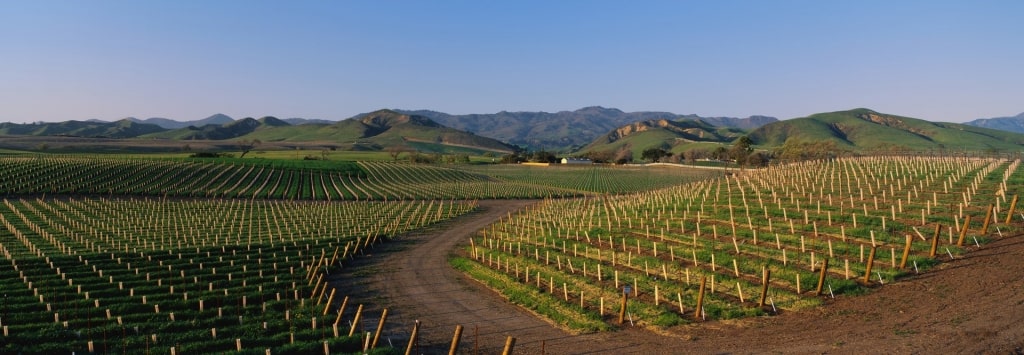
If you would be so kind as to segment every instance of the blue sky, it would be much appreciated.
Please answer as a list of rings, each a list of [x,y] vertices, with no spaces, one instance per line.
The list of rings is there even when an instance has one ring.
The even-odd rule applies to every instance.
[[[456,114],[507,111],[561,111],[596,105],[631,111],[663,111],[710,116],[772,115],[783,119],[859,107],[936,121],[959,122],[982,117],[1010,116],[1024,111],[1024,1],[375,1],[183,1],[23,1],[1,0],[0,5],[0,121],[16,122],[163,117],[187,121],[222,112],[236,118],[265,116],[340,119],[381,108],[430,109]]]

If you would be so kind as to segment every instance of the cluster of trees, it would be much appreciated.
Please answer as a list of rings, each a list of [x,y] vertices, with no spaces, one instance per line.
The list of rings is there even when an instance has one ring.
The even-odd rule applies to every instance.
[[[528,162],[551,163],[557,163],[561,161],[554,153],[543,150],[528,152],[518,152],[502,156],[501,163],[517,163]]]

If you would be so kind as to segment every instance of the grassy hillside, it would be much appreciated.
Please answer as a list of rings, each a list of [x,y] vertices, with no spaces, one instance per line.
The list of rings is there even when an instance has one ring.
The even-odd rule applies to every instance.
[[[1009,117],[1002,117],[982,119],[978,119],[964,123],[967,125],[1000,130],[1019,133],[1024,133],[1024,112],[1015,116]]]
[[[467,150],[474,152],[492,151],[497,152],[512,152],[514,148],[501,142],[443,126],[423,116],[403,114],[388,110],[380,110],[355,119],[344,120],[333,124],[314,124],[275,126],[271,129],[259,128],[241,138],[248,139],[259,139],[265,141],[327,141],[342,144],[358,144],[364,147],[375,147],[380,150],[389,147],[402,147],[406,149],[427,152],[461,152]]]
[[[744,133],[742,130],[716,127],[702,121],[692,120],[685,120],[675,121],[662,119],[636,122],[619,127],[600,137],[578,152],[584,154],[595,152],[614,152],[627,149],[631,151],[635,160],[639,159],[643,151],[650,148],[660,148],[677,153],[694,146],[702,146],[722,144],[727,144]]]
[[[750,137],[756,144],[764,146],[780,146],[790,139],[799,142],[811,142],[832,141],[839,147],[854,150],[878,150],[899,149],[920,150],[943,149],[982,151],[987,150],[1019,150],[1024,148],[1024,135],[954,123],[936,123],[913,118],[885,114],[862,108],[853,110],[824,113],[769,124],[751,132]]]
[[[676,121],[691,120],[700,120],[718,127],[730,127],[744,129],[751,129],[778,120],[772,117],[762,116],[753,116],[746,118],[714,117],[702,117],[695,115],[680,115],[668,112],[624,112],[618,109],[593,106],[573,111],[547,112],[502,112],[490,114],[451,115],[439,112],[423,110],[419,111],[399,111],[408,114],[422,115],[446,126],[475,133],[532,149],[545,149],[551,151],[566,151],[586,146],[606,133],[623,125],[641,121],[664,119]]]
[[[128,138],[151,133],[165,131],[161,127],[151,124],[140,123],[125,119],[113,122],[70,121],[51,123],[29,123],[25,124],[9,123],[0,123],[0,134],[13,135],[56,136],[67,136],[109,138]]]

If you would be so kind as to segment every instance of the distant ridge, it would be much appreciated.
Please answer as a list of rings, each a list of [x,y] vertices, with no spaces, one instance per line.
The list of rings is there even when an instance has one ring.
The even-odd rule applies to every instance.
[[[562,111],[554,113],[540,112],[510,112],[504,111],[493,114],[478,114],[456,115],[427,110],[395,110],[399,112],[428,117],[446,126],[471,132],[528,148],[569,151],[589,144],[594,140],[612,130],[630,123],[657,119],[674,120],[700,120],[715,126],[749,130],[779,120],[773,117],[763,116],[753,116],[746,118],[716,117],[703,117],[696,115],[680,115],[668,112],[624,112],[618,109],[598,106],[591,106],[572,111]]]
[[[615,155],[622,151],[622,154],[630,153],[634,160],[639,160],[644,150],[655,148],[674,153],[681,153],[686,149],[701,146],[706,147],[710,145],[716,146],[728,144],[746,132],[737,128],[717,127],[699,119],[681,119],[677,120],[657,119],[630,123],[619,127],[603,135],[581,149],[573,153],[574,155],[599,156]]]
[[[259,119],[259,120],[249,117],[238,120],[233,120],[223,124],[208,124],[201,126],[188,126],[183,128],[146,135],[145,138],[154,138],[188,140],[222,140],[238,138],[255,132],[260,129],[276,127],[290,126],[288,123],[273,117],[268,116]]]
[[[141,120],[131,117],[127,118],[127,119],[142,123],[153,124],[168,129],[178,129],[192,126],[201,127],[209,124],[220,125],[226,124],[234,121],[235,120],[226,115],[218,113],[203,119],[183,122],[164,118],[157,118],[157,117]]]
[[[810,116],[781,121],[763,126],[751,132],[749,136],[756,144],[766,146],[781,146],[789,142],[805,143],[810,142],[833,142],[837,147],[858,151],[883,150],[897,149],[922,151],[936,149],[943,150],[968,150],[977,151],[1000,150],[1019,150],[1024,147],[1024,135],[963,124],[934,122],[882,113],[863,108],[849,110],[815,114]]]
[[[967,125],[994,129],[1019,133],[1024,133],[1024,113],[1017,114],[1019,115],[1008,117],[1002,117],[978,119],[964,123]]]
[[[28,123],[24,124],[10,123],[0,123],[0,134],[13,135],[52,136],[67,136],[101,138],[129,138],[151,133],[163,131],[164,129],[156,125],[136,122],[126,119],[113,122],[89,121],[69,121],[54,123]]]

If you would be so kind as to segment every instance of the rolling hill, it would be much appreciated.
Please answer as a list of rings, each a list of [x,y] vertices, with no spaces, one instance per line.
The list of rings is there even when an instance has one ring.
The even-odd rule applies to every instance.
[[[746,118],[714,117],[702,117],[695,115],[682,115],[666,112],[624,112],[618,109],[593,106],[573,111],[562,111],[554,113],[540,112],[501,112],[493,114],[479,114],[453,115],[429,110],[410,111],[396,110],[403,113],[425,116],[446,126],[475,133],[484,136],[532,149],[543,149],[555,151],[569,151],[589,144],[603,135],[621,126],[636,122],[661,119],[670,120],[700,120],[716,126],[737,128],[749,130],[779,120],[766,116],[753,116]]]
[[[1000,130],[1019,133],[1024,133],[1024,112],[1011,117],[1003,117],[979,119],[964,123],[967,125]]]
[[[354,119],[348,119],[328,124],[310,122],[297,125],[269,116],[258,119],[246,118],[221,125],[190,126],[185,128],[146,135],[142,138],[186,140],[211,140],[256,139],[268,142],[324,142],[333,146],[351,149],[367,149],[374,150],[395,147],[426,152],[448,152],[468,149],[476,151],[513,152],[514,148],[501,142],[443,126],[423,116],[404,114],[388,110],[379,110]]]
[[[221,125],[230,123],[235,120],[226,115],[218,113],[200,120],[188,121],[181,122],[165,118],[159,118],[157,117],[141,120],[131,117],[126,119],[141,123],[155,124],[156,125],[166,129],[176,129],[185,128],[189,126],[194,126],[199,127],[211,124],[216,125]]]
[[[603,152],[616,152],[626,150],[630,150],[635,160],[639,158],[643,151],[650,148],[660,148],[677,154],[690,147],[728,144],[746,132],[740,129],[716,127],[701,120],[675,120],[659,119],[636,122],[621,126],[607,133],[576,152],[582,155]]]
[[[772,123],[761,127],[751,132],[749,136],[755,144],[768,147],[780,146],[790,140],[797,142],[815,142],[830,141],[842,148],[858,151],[902,149],[920,151],[938,149],[983,151],[1000,150],[1024,150],[1024,135],[962,124],[933,122],[912,118],[880,113],[868,109],[860,108],[852,110],[824,113]]]
[[[0,134],[9,135],[54,136],[66,136],[100,138],[130,138],[146,134],[164,131],[161,127],[151,124],[139,123],[126,119],[113,122],[83,121],[68,121],[53,123],[28,123],[24,124],[10,123],[0,123]]]

